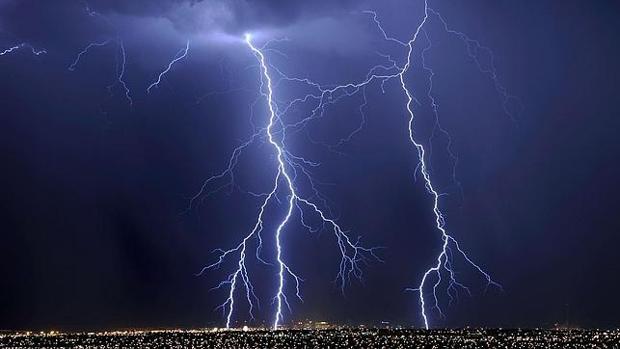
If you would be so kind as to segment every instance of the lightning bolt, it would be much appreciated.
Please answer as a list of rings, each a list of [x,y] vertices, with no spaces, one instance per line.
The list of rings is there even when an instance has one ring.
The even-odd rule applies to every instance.
[[[150,93],[152,88],[157,87],[158,87],[161,82],[163,77],[171,70],[174,64],[183,59],[187,57],[190,46],[190,41],[188,40],[184,49],[182,49],[177,53],[173,59],[168,65],[166,69],[159,74],[157,80],[150,85],[149,85],[147,89],[147,93]]]
[[[46,53],[48,52],[44,49],[38,50],[36,49],[31,45],[27,43],[20,43],[20,44],[10,47],[2,51],[0,51],[0,56],[2,56],[13,53],[18,50],[23,49],[25,48],[30,50],[34,55],[38,56]]]
[[[352,277],[361,278],[362,274],[360,263],[365,263],[370,258],[380,260],[376,253],[377,248],[367,248],[360,245],[360,239],[352,239],[342,227],[333,219],[315,202],[308,198],[301,196],[294,181],[300,176],[306,176],[312,184],[311,175],[305,166],[318,166],[318,164],[293,154],[285,148],[286,131],[291,125],[284,124],[280,117],[284,114],[278,112],[278,106],[274,98],[274,85],[270,68],[264,53],[265,49],[254,46],[251,34],[245,34],[244,41],[259,63],[261,85],[260,94],[266,101],[269,116],[267,125],[259,130],[246,141],[234,150],[226,169],[219,174],[211,177],[205,181],[201,190],[191,201],[203,195],[209,195],[228,186],[234,186],[234,169],[241,153],[255,141],[265,138],[273,150],[276,160],[276,174],[270,192],[263,194],[250,193],[262,199],[256,222],[251,230],[238,245],[228,250],[218,249],[219,256],[216,262],[205,267],[199,274],[209,269],[219,268],[228,256],[233,254],[238,255],[237,268],[215,288],[228,287],[228,296],[223,304],[218,307],[225,312],[227,329],[231,327],[235,303],[235,293],[240,284],[245,290],[245,299],[249,305],[250,318],[254,318],[252,312],[258,301],[246,267],[248,247],[251,240],[256,239],[255,258],[267,266],[276,266],[277,286],[273,301],[275,305],[272,327],[278,329],[284,319],[284,309],[292,310],[286,290],[287,282],[292,282],[296,299],[303,301],[300,288],[302,280],[286,262],[282,240],[285,229],[297,210],[303,226],[311,231],[315,231],[329,225],[335,237],[338,249],[341,254],[341,261],[336,278],[343,292],[347,283]],[[262,236],[265,210],[274,199],[278,200],[278,194],[286,196],[286,209],[274,232],[275,248],[275,262],[269,263],[260,256],[263,243]],[[311,213],[321,220],[322,224],[320,228],[314,228],[307,223],[304,217]],[[231,178],[228,183],[210,191],[206,190],[209,184],[226,177]],[[313,183],[312,186],[313,198],[322,198]],[[291,108],[290,104],[283,109]]]
[[[278,183],[280,176],[284,177],[289,193],[288,207],[286,215],[277,227],[275,235],[276,247],[277,254],[276,257],[279,268],[278,273],[278,287],[275,299],[277,303],[277,308],[272,328],[277,329],[282,318],[282,308],[283,302],[288,302],[284,293],[284,273],[287,272],[293,277],[296,283],[297,295],[300,299],[299,290],[299,278],[284,262],[282,253],[281,238],[282,231],[292,215],[294,205],[297,195],[293,186],[292,180],[287,170],[283,157],[283,151],[281,145],[275,140],[273,132],[274,123],[276,120],[276,114],[273,97],[272,81],[265,60],[264,54],[252,44],[251,35],[246,34],[245,39],[247,44],[258,59],[260,64],[262,77],[266,80],[266,86],[267,91],[266,95],[269,112],[269,123],[267,127],[267,131],[269,142],[274,148],[277,154],[278,168],[278,173],[276,177],[276,183],[273,193],[278,187]]]
[[[487,272],[470,258],[466,252],[461,248],[458,241],[447,231],[445,218],[440,206],[440,194],[434,186],[429,173],[427,162],[427,151],[422,143],[416,139],[414,128],[416,118],[412,106],[414,99],[413,94],[408,87],[405,76],[411,68],[414,45],[422,32],[427,37],[424,28],[429,20],[429,15],[434,15],[447,27],[445,20],[435,11],[428,6],[428,1],[424,0],[424,15],[410,40],[405,42],[387,36],[375,13],[373,18],[386,40],[393,41],[407,48],[406,63],[398,75],[401,88],[407,99],[406,108],[409,117],[408,128],[409,140],[416,150],[418,155],[418,166],[426,188],[432,199],[436,228],[440,233],[442,242],[440,252],[436,258],[436,262],[424,274],[417,288],[410,289],[418,292],[422,316],[425,328],[429,329],[429,316],[427,312],[427,305],[428,301],[425,296],[425,292],[428,281],[434,275],[436,279],[432,286],[433,307],[443,316],[438,297],[437,290],[442,282],[442,270],[448,273],[448,293],[456,286],[460,287],[469,293],[469,288],[457,281],[453,267],[453,249],[464,258],[464,260],[486,279],[487,286],[491,285],[501,288],[499,284],[494,281]],[[429,88],[428,95],[431,102],[436,122],[438,126],[437,104],[431,94],[433,73],[424,61],[424,54],[428,48],[422,53],[423,61],[423,68],[429,72]],[[492,77],[498,86],[496,75],[493,71]],[[462,34],[460,38],[468,38]],[[457,32],[448,31],[452,34]]]

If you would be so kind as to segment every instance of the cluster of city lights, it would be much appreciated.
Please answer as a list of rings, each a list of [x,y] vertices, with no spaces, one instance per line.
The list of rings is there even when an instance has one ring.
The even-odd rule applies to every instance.
[[[272,330],[243,327],[235,330],[213,329],[191,330],[131,330],[94,333],[28,332],[0,334],[0,348],[123,348],[199,348],[222,349],[255,348],[363,348],[367,349],[380,348],[461,348],[549,348],[553,349],[578,348],[616,348],[620,340],[620,330],[578,330],[574,329],[554,330],[535,329],[531,330],[469,329],[424,330],[393,328],[377,329],[355,328],[345,328]],[[327,324],[320,322],[314,324]]]

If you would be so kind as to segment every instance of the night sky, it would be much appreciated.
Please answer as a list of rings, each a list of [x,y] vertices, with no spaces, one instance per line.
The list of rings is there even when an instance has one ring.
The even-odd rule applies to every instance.
[[[372,66],[386,62],[377,52],[392,54],[401,63],[407,53],[386,43],[364,10],[375,9],[389,34],[407,41],[424,15],[422,0],[309,1],[177,0],[89,1],[90,16],[82,1],[0,0],[0,50],[25,42],[48,53],[36,56],[27,47],[0,57],[0,329],[103,329],[125,327],[223,326],[224,316],[214,309],[226,299],[226,290],[211,290],[235,268],[234,257],[217,270],[195,275],[218,258],[213,249],[234,247],[253,225],[261,201],[244,191],[267,192],[276,170],[272,147],[260,140],[241,155],[235,175],[236,184],[189,204],[205,179],[225,168],[232,151],[252,134],[252,125],[264,126],[268,118],[265,100],[260,98],[260,74],[255,56],[239,38],[246,32],[256,33],[257,44],[286,37],[264,52],[270,64],[286,73],[328,85],[363,79]],[[445,135],[432,136],[433,116],[425,95],[429,78],[419,66],[420,51],[427,43],[421,40],[407,81],[415,95],[416,135],[433,152],[428,161],[450,231],[467,251],[504,289],[485,288],[485,280],[460,258],[454,266],[460,281],[471,287],[472,297],[463,292],[449,305],[445,289],[438,290],[445,318],[429,308],[431,326],[536,327],[564,323],[589,327],[618,327],[620,306],[619,220],[618,106],[620,7],[617,1],[501,0],[434,0],[430,3],[451,25],[493,50],[499,82],[522,103],[509,103],[506,113],[493,81],[469,58],[464,43],[432,19],[426,28],[432,47],[426,54],[426,63],[434,69],[433,87],[442,126],[452,136],[451,149],[458,157],[455,182]],[[406,101],[396,81],[388,81],[383,94],[377,82],[367,88],[366,125],[347,142],[337,144],[360,125],[361,92],[328,108],[324,118],[311,122],[304,131],[286,136],[288,149],[322,165],[312,169],[320,191],[328,199],[331,216],[367,246],[381,246],[380,258],[365,265],[363,281],[353,279],[343,294],[334,282],[340,257],[331,231],[308,232],[295,217],[285,228],[283,240],[287,262],[302,278],[303,303],[290,298],[293,313],[284,312],[284,325],[307,318],[351,325],[387,322],[408,326],[423,326],[417,295],[404,289],[416,287],[442,246],[432,211],[432,202],[421,179],[414,180],[418,154],[408,141]],[[260,304],[253,324],[272,323],[275,269],[250,259],[249,265]],[[125,80],[135,103],[131,107],[116,81],[118,52],[115,42],[88,52],[73,72],[67,69],[85,45],[110,39],[122,38],[127,56]],[[192,43],[187,59],[178,62],[149,95],[145,90],[189,39]],[[273,231],[283,206],[274,205],[265,228],[264,258],[273,260]],[[276,99],[286,100],[308,93],[297,85],[275,86]],[[249,320],[243,301],[233,317],[235,326]],[[482,69],[491,66],[490,57],[482,53]],[[302,108],[287,116],[294,119],[309,111]]]

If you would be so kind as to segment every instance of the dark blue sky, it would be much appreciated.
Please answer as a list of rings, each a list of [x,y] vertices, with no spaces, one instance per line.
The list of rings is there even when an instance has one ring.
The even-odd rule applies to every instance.
[[[183,1],[92,1],[88,5],[101,16],[89,16],[82,1],[0,1],[0,49],[23,41],[49,52],[35,57],[26,49],[0,57],[0,160],[2,164],[0,212],[0,329],[157,327],[223,325],[222,313],[212,310],[226,298],[226,291],[209,291],[235,267],[234,260],[198,278],[194,274],[216,258],[213,248],[234,246],[254,223],[259,200],[237,190],[217,192],[187,211],[189,200],[207,178],[225,167],[232,150],[251,134],[250,107],[258,97],[260,74],[248,46],[230,39],[248,31],[257,33],[257,41],[289,37],[266,53],[269,63],[287,73],[328,84],[361,80],[372,66],[382,61],[376,50],[403,59],[403,52],[385,43],[363,10],[376,9],[388,32],[404,40],[412,34],[422,15],[422,1],[349,1],[201,2],[191,5]],[[619,194],[617,81],[620,52],[617,42],[619,7],[612,1],[525,1],[437,0],[430,2],[452,26],[493,49],[499,80],[524,106],[511,121],[489,76],[481,73],[458,38],[444,32],[436,20],[426,28],[433,45],[425,60],[435,71],[434,88],[443,127],[452,135],[452,150],[459,156],[455,174],[462,187],[455,186],[444,136],[429,141],[434,120],[424,95],[428,79],[415,63],[407,79],[418,99],[416,133],[433,150],[431,175],[442,196],[448,228],[467,250],[505,289],[484,291],[484,280],[461,260],[454,265],[462,282],[472,287],[472,298],[461,292],[458,301],[448,306],[445,290],[440,293],[446,319],[429,310],[432,326],[548,326],[567,320],[581,326],[617,327],[620,302],[616,296],[620,283],[617,255]],[[362,94],[345,99],[301,132],[286,139],[291,150],[323,164],[314,173],[337,221],[370,246],[382,246],[383,263],[373,262],[364,268],[364,282],[351,281],[344,298],[333,282],[338,269],[339,254],[331,232],[310,233],[294,220],[285,230],[286,259],[303,279],[304,303],[291,301],[292,313],[285,312],[285,323],[306,318],[353,324],[375,324],[383,320],[410,326],[422,326],[417,295],[403,290],[415,286],[436,257],[441,242],[434,226],[432,202],[421,180],[413,181],[417,155],[408,140],[405,99],[396,81],[389,81],[383,94],[378,83],[367,87],[366,126],[347,143],[332,150],[318,143],[335,144],[359,125]],[[247,190],[262,192],[271,184],[275,169],[272,148],[260,141],[243,154],[236,172],[237,183]],[[89,52],[72,73],[66,69],[88,43],[119,37],[127,52],[126,81],[135,103],[131,109],[119,86],[115,86],[117,49],[114,43]],[[274,269],[249,262],[260,303],[256,323],[271,322]],[[147,96],[146,88],[188,39],[192,41],[189,57],[176,65],[158,88]],[[284,84],[274,92],[283,101],[306,92],[298,86]],[[267,118],[264,99],[257,100],[252,122],[263,126]],[[271,235],[281,208],[274,207],[265,235]],[[248,317],[241,306],[233,318],[239,325]],[[272,241],[266,241],[265,256],[273,256]],[[309,112],[302,108],[287,117],[295,119]],[[490,63],[483,54],[483,68]]]

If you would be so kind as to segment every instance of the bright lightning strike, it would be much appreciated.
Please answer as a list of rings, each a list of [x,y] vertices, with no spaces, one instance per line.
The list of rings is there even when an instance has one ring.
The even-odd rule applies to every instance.
[[[285,271],[294,278],[296,285],[296,289],[299,290],[299,277],[285,264],[282,252],[281,239],[282,231],[292,215],[294,204],[297,197],[292,181],[291,177],[287,170],[281,145],[275,139],[273,133],[274,124],[276,120],[276,113],[273,98],[272,82],[268,70],[263,53],[253,45],[249,34],[245,34],[245,39],[247,44],[257,57],[259,61],[261,69],[261,73],[266,82],[266,93],[267,103],[269,110],[269,123],[267,127],[267,131],[269,142],[274,148],[277,154],[278,168],[278,174],[276,177],[276,184],[273,192],[277,191],[279,179],[282,175],[288,188],[288,195],[289,197],[286,215],[277,227],[275,235],[276,247],[277,254],[276,258],[278,265],[278,287],[275,299],[277,306],[273,327],[277,329],[282,318],[282,307],[284,302],[288,303],[284,290]],[[301,299],[298,292],[297,296]]]
[[[353,241],[334,219],[330,218],[318,205],[309,198],[302,197],[296,187],[295,181],[300,173],[312,182],[310,175],[304,166],[319,166],[317,164],[295,155],[285,148],[285,130],[288,126],[282,123],[274,97],[274,85],[263,49],[254,45],[250,34],[245,34],[245,43],[255,56],[259,64],[261,85],[260,93],[266,101],[269,116],[267,126],[259,130],[247,141],[234,150],[227,168],[219,174],[208,179],[193,200],[203,195],[208,195],[222,188],[218,188],[213,191],[207,191],[207,186],[217,180],[227,177],[234,183],[233,173],[241,152],[256,140],[265,137],[272,148],[276,159],[276,174],[270,191],[265,194],[253,194],[263,198],[254,227],[236,247],[226,250],[218,249],[219,256],[216,262],[203,268],[201,273],[208,269],[219,268],[229,255],[238,255],[237,268],[215,288],[228,287],[228,296],[223,304],[219,306],[226,314],[226,327],[230,329],[235,308],[235,294],[239,286],[243,287],[246,301],[249,305],[250,318],[254,318],[252,311],[258,302],[246,265],[249,242],[255,238],[257,247],[254,254],[257,260],[268,266],[275,265],[277,278],[276,290],[273,300],[275,305],[272,327],[277,330],[284,319],[284,308],[291,309],[286,289],[287,281],[292,281],[294,290],[294,296],[303,301],[300,288],[302,280],[285,261],[285,251],[282,240],[285,229],[297,209],[303,227],[315,231],[304,219],[304,214],[313,214],[320,218],[323,226],[329,226],[333,231],[341,258],[337,279],[343,289],[352,276],[361,278],[362,272],[359,263],[366,262],[369,257],[379,260],[375,252],[377,248],[366,248],[360,245],[359,239]],[[262,237],[265,210],[279,194],[286,196],[286,207],[284,216],[278,223],[274,233],[276,255],[273,263],[265,261],[261,255],[263,242]],[[313,184],[314,197],[321,198]]]

